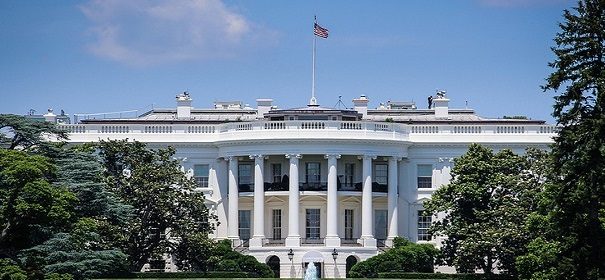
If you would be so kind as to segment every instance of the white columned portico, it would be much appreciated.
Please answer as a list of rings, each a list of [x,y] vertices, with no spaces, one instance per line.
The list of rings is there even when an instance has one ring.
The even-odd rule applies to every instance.
[[[237,157],[231,156],[224,159],[228,161],[228,209],[228,239],[233,240],[235,246],[239,246],[239,229],[238,218],[239,220],[238,211],[238,202],[239,198],[238,189],[237,175],[238,169],[238,161]]]
[[[338,155],[331,154],[323,156],[328,160],[327,202],[327,221],[325,241],[325,246],[330,247],[340,247],[340,239],[338,236],[338,232],[337,228],[338,222],[338,203],[337,180],[337,160],[342,156]]]
[[[264,155],[251,155],[250,158],[255,160],[254,171],[254,219],[253,224],[254,232],[251,240],[250,241],[250,247],[262,247],[265,236],[264,231],[264,206],[265,202],[264,187],[264,178],[263,174],[264,168]]]
[[[361,244],[365,247],[376,247],[376,240],[373,235],[374,229],[373,219],[372,194],[372,160],[377,158],[375,156],[371,156],[364,155],[362,158],[362,178],[363,182],[362,199],[362,215],[361,240]]]
[[[398,196],[399,198],[398,189],[398,161],[401,158],[393,157],[388,158],[388,192],[387,196],[388,200],[387,202],[388,214],[388,234],[386,242],[386,245],[390,247],[393,245],[393,239],[398,236]]]
[[[303,157],[299,154],[287,154],[286,156],[289,160],[289,208],[288,231],[288,235],[285,241],[285,247],[300,247],[300,243],[301,237],[299,231],[299,202],[299,171],[298,169],[299,159]]]

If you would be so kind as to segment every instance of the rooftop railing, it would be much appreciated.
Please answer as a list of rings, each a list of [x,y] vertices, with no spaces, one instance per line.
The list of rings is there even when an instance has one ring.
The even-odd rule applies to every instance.
[[[554,134],[558,132],[558,127],[553,125],[519,124],[512,125],[486,124],[453,125],[449,124],[412,125],[397,123],[391,123],[356,121],[320,121],[264,121],[238,122],[219,124],[129,124],[64,124],[60,126],[71,134],[85,134],[89,133],[112,134],[140,133],[151,134],[174,134],[178,133],[195,134],[219,134],[232,132],[253,131],[303,131],[310,130],[333,131],[359,131],[381,133],[388,132],[401,135],[414,134]]]

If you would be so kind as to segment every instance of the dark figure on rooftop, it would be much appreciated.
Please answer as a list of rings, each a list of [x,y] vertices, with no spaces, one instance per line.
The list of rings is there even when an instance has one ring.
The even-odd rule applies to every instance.
[[[431,96],[429,96],[428,99],[428,108],[429,110],[432,106],[433,101],[433,97]]]

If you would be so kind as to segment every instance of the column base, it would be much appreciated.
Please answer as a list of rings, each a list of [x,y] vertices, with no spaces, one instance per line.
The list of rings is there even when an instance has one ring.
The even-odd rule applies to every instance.
[[[385,241],[385,246],[389,247],[393,247],[393,241],[395,237],[387,237],[387,239]]]
[[[288,247],[300,247],[301,236],[294,236],[290,237],[290,236],[285,239],[285,246]]]
[[[361,237],[358,241],[358,243],[362,244],[363,247],[377,247],[377,243],[376,239],[370,236],[371,237]]]
[[[226,238],[229,240],[231,240],[232,244],[233,249],[234,248],[242,245],[243,242],[242,241],[239,237],[240,236],[230,236]]]
[[[260,237],[252,237],[250,240],[249,246],[252,248],[253,247],[262,247],[263,245],[264,236]]]
[[[341,243],[341,242],[340,238],[336,236],[337,237],[327,237],[326,235],[325,240],[325,246],[328,247],[340,247]]]

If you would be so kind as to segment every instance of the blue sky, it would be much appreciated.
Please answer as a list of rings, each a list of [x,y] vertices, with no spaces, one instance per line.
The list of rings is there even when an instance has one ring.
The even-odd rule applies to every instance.
[[[419,107],[426,107],[426,98],[438,89],[447,90],[452,107],[465,108],[465,102],[481,116],[523,115],[552,122],[553,93],[543,93],[540,87],[551,70],[546,64],[554,58],[550,50],[563,10],[576,5],[572,0],[525,0],[297,1],[251,0],[59,1],[33,1],[1,0],[0,5],[0,113],[26,114],[30,108],[42,114],[48,108],[63,109],[67,114],[105,112],[175,106],[174,96],[188,90],[194,98],[194,108],[209,108],[214,101],[240,100],[255,107],[255,98],[273,98],[280,108],[299,107],[308,103],[311,89],[312,22],[315,14],[320,25],[330,30],[330,37],[317,42],[316,95],[321,106],[333,107],[341,94],[346,106],[351,106],[351,99],[362,94],[369,96],[371,108],[387,101],[415,101]]]

